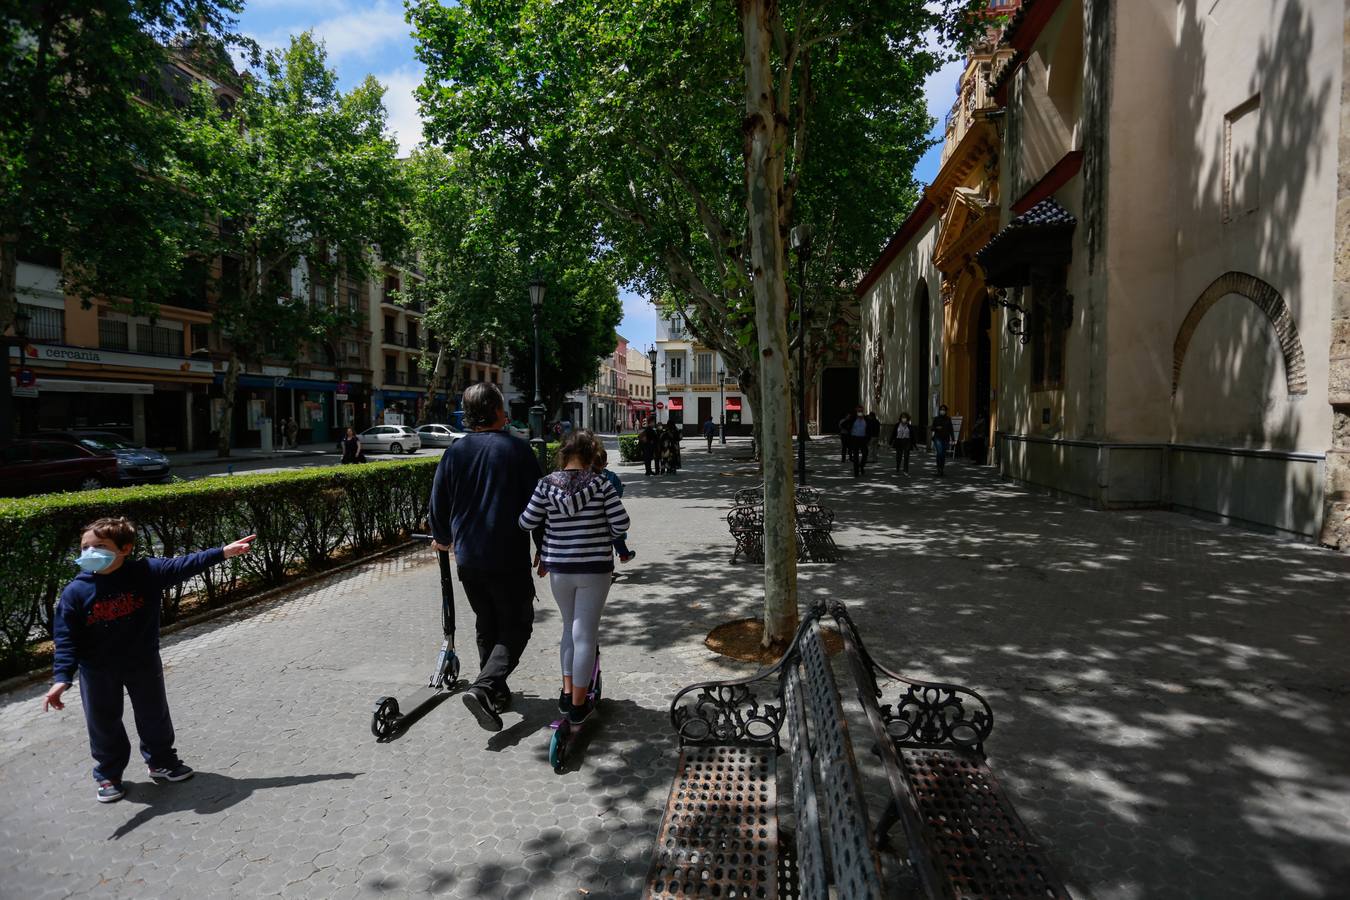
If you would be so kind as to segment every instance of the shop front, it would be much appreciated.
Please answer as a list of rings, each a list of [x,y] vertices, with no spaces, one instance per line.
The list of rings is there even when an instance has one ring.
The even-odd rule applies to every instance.
[[[274,447],[282,446],[284,420],[293,419],[298,424],[297,443],[325,443],[337,441],[338,422],[347,410],[336,399],[338,383],[276,375],[244,374],[239,377],[232,414],[233,436],[231,444],[238,447],[258,447],[262,445],[262,430],[265,426],[271,429]],[[210,420],[213,431],[224,405],[223,374],[217,374],[212,391]],[[354,402],[349,415],[355,416]]]

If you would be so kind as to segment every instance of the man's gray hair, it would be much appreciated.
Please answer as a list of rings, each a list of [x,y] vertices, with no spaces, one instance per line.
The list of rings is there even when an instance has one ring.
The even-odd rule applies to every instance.
[[[463,409],[465,426],[471,429],[486,428],[496,424],[499,412],[504,409],[504,398],[497,386],[488,382],[479,382],[469,386],[463,393]]]

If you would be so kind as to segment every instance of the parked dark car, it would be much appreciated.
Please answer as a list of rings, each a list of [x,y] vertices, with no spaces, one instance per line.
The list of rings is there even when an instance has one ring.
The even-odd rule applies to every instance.
[[[42,431],[29,437],[35,440],[57,440],[73,442],[95,452],[110,452],[117,457],[118,470],[117,485],[127,485],[164,482],[171,479],[171,466],[169,458],[159,451],[143,447],[113,432],[88,429]]]
[[[66,490],[83,490],[118,485],[118,458],[111,451],[97,451],[71,441],[27,439],[22,438],[0,448],[0,496],[20,496]]]

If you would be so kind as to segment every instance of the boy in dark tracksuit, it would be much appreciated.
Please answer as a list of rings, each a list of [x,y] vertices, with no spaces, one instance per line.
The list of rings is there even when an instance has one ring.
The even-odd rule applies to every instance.
[[[113,802],[125,795],[121,777],[130,757],[130,745],[122,720],[122,691],[130,697],[142,754],[153,780],[182,781],[192,776],[193,770],[181,762],[174,748],[174,734],[166,697],[159,645],[161,595],[166,588],[182,582],[231,557],[248,552],[253,535],[226,546],[173,558],[130,559],[135,537],[134,525],[125,518],[104,518],[87,525],[81,539],[81,553],[76,562],[83,571],[63,590],[54,615],[54,683],[44,699],[44,707],[65,708],[61,698],[78,671],[100,802]]]

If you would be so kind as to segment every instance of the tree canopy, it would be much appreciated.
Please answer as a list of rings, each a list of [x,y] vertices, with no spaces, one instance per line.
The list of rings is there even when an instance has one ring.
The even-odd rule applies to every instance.
[[[490,343],[504,354],[515,384],[529,400],[534,392],[533,327],[528,283],[539,278],[546,286],[540,329],[542,398],[548,411],[557,411],[565,394],[594,380],[599,360],[615,348],[615,332],[622,315],[610,253],[598,252],[595,229],[567,222],[570,209],[559,209],[543,192],[544,184],[529,178],[509,178],[460,149],[447,152],[435,147],[415,151],[407,167],[414,194],[409,217],[418,262],[425,279],[404,292],[412,299],[427,302],[426,324],[451,351],[452,386],[460,357],[477,344]]]
[[[221,104],[207,85],[198,85],[177,174],[186,191],[205,202],[218,218],[204,224],[200,247],[209,256],[222,256],[212,327],[226,340],[230,353],[219,447],[227,454],[234,387],[243,364],[271,357],[294,362],[316,346],[332,345],[343,332],[364,320],[364,306],[351,310],[341,298],[341,283],[366,280],[377,263],[399,261],[409,236],[403,219],[409,202],[409,186],[396,161],[396,146],[387,129],[382,86],[370,76],[346,94],[340,91],[322,47],[307,33],[294,37],[287,48],[267,53],[257,77],[248,79],[236,104]]]

